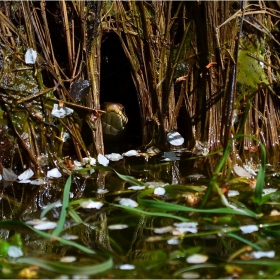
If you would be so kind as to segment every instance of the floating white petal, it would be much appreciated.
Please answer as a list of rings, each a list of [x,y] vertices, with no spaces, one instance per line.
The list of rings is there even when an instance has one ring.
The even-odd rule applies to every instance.
[[[181,277],[184,279],[195,279],[200,278],[200,274],[196,272],[185,272],[181,274]]]
[[[258,231],[259,230],[258,226],[254,225],[248,225],[244,226],[240,226],[240,228],[242,232],[242,233],[246,234]]]
[[[104,166],[108,166],[109,162],[109,161],[104,155],[100,154],[98,154],[98,160],[99,164],[100,164]]]
[[[91,157],[87,157],[83,158],[83,164],[90,164],[91,166],[96,165],[96,159]]]
[[[122,205],[132,207],[134,208],[138,206],[138,203],[131,199],[127,198],[124,198],[120,199],[119,203]]]
[[[89,199],[89,200],[81,202],[80,205],[83,208],[91,208],[100,209],[104,204],[101,202],[97,201],[93,201]]]
[[[8,252],[8,256],[11,257],[17,258],[23,256],[23,253],[21,249],[15,246],[11,245],[9,248]]]
[[[168,244],[171,245],[176,245],[180,244],[180,240],[176,237],[172,238],[168,240],[167,241]]]
[[[164,195],[166,191],[165,190],[165,189],[161,187],[158,187],[154,189],[154,194],[157,195]]]
[[[67,116],[68,115],[72,114],[74,111],[73,109],[66,107],[59,107],[58,104],[54,104],[53,107],[53,109],[51,113],[52,115],[58,118],[63,118]]]
[[[26,183],[30,183],[32,181],[30,180],[26,179],[28,180],[22,180],[17,183],[20,183],[22,184]]]
[[[130,186],[132,187],[128,187],[128,189],[135,190],[141,190],[145,189],[145,186]]]
[[[123,229],[128,228],[128,225],[124,224],[113,224],[115,225],[110,225],[107,227],[111,230],[119,230]]]
[[[25,63],[28,64],[34,64],[36,60],[37,56],[37,52],[31,48],[27,49],[27,50],[25,54]]]
[[[131,270],[135,269],[135,266],[131,264],[123,264],[118,267],[122,270]]]
[[[31,181],[30,184],[35,185],[41,185],[45,184],[45,181],[41,178],[37,178],[39,179],[33,180]]]
[[[50,170],[47,172],[47,177],[49,178],[51,177],[56,178],[60,178],[62,175],[57,168],[54,168]]]
[[[189,263],[196,264],[204,263],[208,260],[208,256],[200,254],[194,254],[192,255],[188,257],[187,257],[186,261]]]
[[[3,180],[8,181],[15,181],[17,178],[17,176],[10,168],[6,169],[8,168],[3,168]]]
[[[238,175],[240,177],[242,177],[251,178],[251,174],[245,170],[245,169],[241,167],[236,164],[233,167],[233,169],[237,176]]]
[[[66,234],[61,237],[62,238],[66,240],[75,240],[79,238],[77,235],[70,235]]]
[[[167,140],[171,145],[175,146],[179,146],[183,144],[184,142],[184,138],[176,131],[170,131],[167,135]]]
[[[140,154],[135,150],[130,150],[126,152],[121,155],[129,157],[133,156],[137,156]]]
[[[162,233],[172,232],[173,228],[172,226],[165,226],[167,227],[163,227],[155,229],[154,232],[158,234],[164,234]]]
[[[246,171],[251,175],[256,176],[257,174],[255,171],[255,169],[254,171],[250,165],[246,165],[244,164],[243,166]]]
[[[229,190],[228,193],[228,197],[232,197],[237,196],[240,194],[238,191],[234,190]]]
[[[263,257],[274,258],[275,256],[275,251],[254,251],[253,253],[252,251],[252,256],[253,254],[254,258],[258,259]]]
[[[76,257],[72,256],[64,256],[66,257],[62,257],[60,260],[60,262],[66,263],[70,263],[76,261]]]
[[[105,157],[112,161],[118,161],[124,158],[123,157],[123,156],[117,153],[112,153],[110,154],[106,154]]]
[[[18,179],[21,180],[27,180],[33,176],[34,174],[34,173],[30,168],[28,169],[18,176]]]
[[[266,188],[268,189],[263,189],[263,195],[269,194],[277,191],[279,189],[271,188]]]
[[[56,227],[57,225],[57,223],[55,222],[48,221],[36,219],[35,220],[31,220],[26,222],[26,224],[32,225],[35,229],[42,230],[52,229]]]
[[[98,189],[97,192],[99,194],[105,194],[109,192],[107,189]]]

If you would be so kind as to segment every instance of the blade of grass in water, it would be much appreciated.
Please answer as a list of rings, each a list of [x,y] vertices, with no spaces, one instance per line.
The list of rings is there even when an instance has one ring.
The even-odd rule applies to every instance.
[[[259,144],[261,148],[261,165],[260,165],[257,177],[257,181],[255,190],[254,201],[260,205],[262,204],[262,193],[265,180],[265,172],[266,154],[266,150],[264,146],[260,141],[260,140],[255,137],[251,135],[241,134],[239,134],[232,138],[227,146],[221,159],[217,165],[214,171],[214,174],[211,179],[203,199],[200,205],[200,208],[203,208],[207,202],[212,191],[214,187],[216,187],[217,174],[220,173],[223,167],[226,163],[226,161],[229,155],[230,150],[233,140],[237,139],[241,137],[246,137],[251,138],[259,143]]]
[[[135,208],[127,206],[115,204],[113,204],[113,206],[121,208],[129,211],[139,215],[155,216],[162,217],[171,218],[183,221],[184,222],[189,220],[189,219],[174,215],[166,213],[156,212],[151,212],[147,211],[137,208]]]
[[[72,175],[70,175],[67,180],[64,188],[62,206],[61,211],[60,218],[58,222],[57,226],[52,233],[52,236],[57,236],[62,232],[66,217],[67,209],[69,203],[69,199],[70,191],[72,180]]]
[[[234,238],[248,245],[257,250],[262,250],[262,248],[254,243],[251,242],[246,239],[245,239],[240,236],[233,233],[227,233],[226,235],[230,237]]]
[[[27,264],[40,267],[49,271],[55,272],[61,274],[67,274],[88,275],[94,275],[105,271],[113,267],[113,262],[111,257],[108,257],[108,259],[100,264],[96,264],[84,266],[80,263],[76,265],[73,263],[70,264],[62,263],[58,261],[50,261],[44,260],[37,258],[18,258],[15,263]]]
[[[257,214],[247,209],[237,209],[225,208],[205,209],[193,208],[191,207],[183,206],[166,202],[152,200],[138,199],[139,205],[144,208],[152,209],[156,209],[162,211],[175,211],[194,212],[210,214],[210,213],[221,214],[243,215],[252,217],[257,218],[258,216]]]
[[[57,204],[62,202],[59,200],[55,202],[48,205],[42,212],[40,216],[40,219],[43,219],[47,213],[48,212],[54,208],[57,207]]]
[[[189,271],[191,271],[196,269],[211,268],[216,267],[218,266],[213,264],[209,264],[205,263],[207,264],[195,265],[189,266],[178,270],[175,272],[174,272],[173,276],[177,276],[182,273]]]
[[[30,226],[18,221],[4,221],[0,222],[0,227],[23,227],[28,228],[39,235],[40,236],[44,238],[48,238],[48,239],[57,241],[65,245],[69,245],[75,247],[80,250],[86,253],[91,254],[95,254],[96,252],[84,246],[69,240],[66,240],[60,237],[55,237],[51,234],[38,230]]]

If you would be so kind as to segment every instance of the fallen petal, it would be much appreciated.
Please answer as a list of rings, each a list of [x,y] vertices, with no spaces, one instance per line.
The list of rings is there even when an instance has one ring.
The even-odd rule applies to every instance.
[[[119,203],[122,205],[132,207],[134,208],[138,206],[138,203],[131,199],[127,198],[124,198],[120,199]]]
[[[108,166],[109,162],[109,161],[106,157],[101,154],[98,155],[98,160],[99,164],[103,165],[104,166]]]
[[[194,254],[192,255],[188,257],[187,257],[186,261],[189,263],[196,264],[204,263],[208,260],[208,256],[200,254]]]

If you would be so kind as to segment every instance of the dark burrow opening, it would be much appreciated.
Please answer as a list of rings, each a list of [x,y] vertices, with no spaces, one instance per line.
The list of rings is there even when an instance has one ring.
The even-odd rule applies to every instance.
[[[136,89],[132,79],[131,72],[130,63],[124,52],[118,37],[115,33],[110,32],[103,35],[101,49],[101,65],[100,88],[100,103],[111,102],[121,103],[125,108],[125,113],[128,118],[128,122],[126,134],[121,141],[113,143],[105,143],[105,152],[116,152],[125,151],[133,148],[134,149],[141,145],[141,126],[140,111],[138,102]]]

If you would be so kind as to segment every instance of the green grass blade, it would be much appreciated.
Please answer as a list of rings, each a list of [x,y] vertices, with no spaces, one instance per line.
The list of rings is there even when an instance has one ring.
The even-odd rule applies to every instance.
[[[40,216],[40,219],[43,219],[47,213],[48,212],[54,208],[55,208],[57,204],[61,202],[60,200],[57,201],[48,205],[42,212]]]
[[[138,215],[154,216],[170,218],[176,219],[184,222],[189,220],[189,219],[174,215],[166,213],[158,212],[153,212],[147,211],[137,208],[135,208],[127,206],[115,204],[113,204],[113,206],[124,209],[130,212],[132,212]]]
[[[195,265],[189,266],[178,270],[175,272],[174,272],[173,276],[177,276],[182,273],[189,271],[195,270],[196,269],[211,268],[217,267],[218,266],[213,264],[209,264],[205,263],[207,264]]]
[[[26,224],[19,221],[4,221],[0,222],[0,227],[24,227],[29,229],[36,233],[40,236],[44,238],[47,238],[52,240],[57,241],[65,245],[69,245],[75,247],[80,250],[86,253],[91,254],[95,254],[96,252],[84,246],[69,240],[66,240],[60,237],[55,237],[51,234],[38,230]]]
[[[63,229],[66,217],[67,209],[68,208],[70,191],[72,180],[72,175],[70,175],[67,180],[64,188],[62,205],[60,217],[59,221],[57,226],[52,233],[52,236],[58,236],[61,232]]]
[[[252,217],[257,218],[258,216],[257,214],[247,209],[239,209],[223,208],[207,209],[203,209],[195,208],[184,206],[179,205],[166,202],[151,200],[138,199],[139,205],[144,208],[150,209],[154,209],[162,211],[175,211],[194,212],[210,214],[210,213],[221,214],[243,215]]]
[[[230,237],[234,238],[248,245],[257,250],[261,250],[263,249],[259,246],[251,242],[246,239],[245,239],[240,236],[233,233],[227,233],[226,235]]]
[[[44,260],[37,258],[17,258],[16,263],[24,264],[28,264],[33,266],[37,266],[47,270],[61,274],[69,274],[74,275],[72,274],[83,275],[94,275],[105,271],[113,267],[113,261],[111,257],[107,257],[109,258],[105,261],[99,264],[88,265],[84,266],[80,263],[79,263],[75,265],[74,263],[68,264],[62,263],[58,261],[50,261]]]

